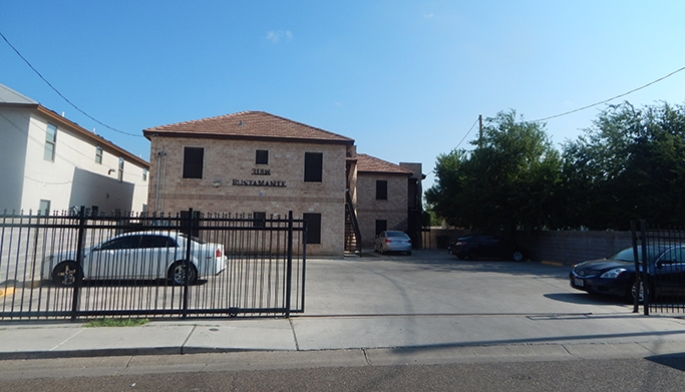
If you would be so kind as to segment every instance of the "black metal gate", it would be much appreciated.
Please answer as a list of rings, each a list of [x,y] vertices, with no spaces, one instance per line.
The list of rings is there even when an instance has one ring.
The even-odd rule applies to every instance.
[[[636,263],[637,281],[633,290],[639,290],[639,299],[635,303],[635,311],[639,312],[639,302],[642,302],[645,316],[651,313],[685,313],[685,227],[672,226],[666,227],[651,225],[644,220],[632,222],[633,245],[635,254],[640,261]]]
[[[191,210],[172,216],[150,214],[103,216],[89,216],[84,208],[78,213],[46,216],[5,214],[0,217],[0,319],[53,318],[72,318],[114,316],[186,317],[191,316],[288,315],[305,311],[306,226],[302,219],[294,219],[291,212],[286,215],[242,214],[198,214]]]

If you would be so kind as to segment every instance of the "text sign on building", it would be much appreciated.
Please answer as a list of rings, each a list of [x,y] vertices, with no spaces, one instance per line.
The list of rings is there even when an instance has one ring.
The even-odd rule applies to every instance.
[[[286,187],[285,181],[269,180],[245,180],[233,179],[232,184],[234,186],[253,186],[274,187]]]
[[[286,187],[285,181],[269,180],[245,180],[233,179],[232,184],[234,186],[250,186],[273,187]],[[253,168],[251,174],[261,176],[270,176],[271,174],[270,169],[264,168]]]

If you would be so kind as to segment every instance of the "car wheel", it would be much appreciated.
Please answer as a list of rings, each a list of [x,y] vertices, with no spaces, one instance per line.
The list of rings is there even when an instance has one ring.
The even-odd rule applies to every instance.
[[[521,250],[516,250],[512,253],[511,257],[513,261],[518,262],[523,261],[524,257],[523,252],[519,251]]]
[[[476,255],[474,251],[470,251],[465,255],[465,259],[468,260],[474,260],[476,259]]]
[[[73,286],[76,282],[81,276],[80,269],[77,263],[73,261],[66,261],[58,264],[53,270],[52,275],[52,279],[55,284],[63,286]]]
[[[644,291],[642,281],[638,282],[634,282],[630,287],[627,293],[626,294],[626,300],[630,303],[634,303],[635,297],[637,294],[638,296],[638,303],[643,303],[644,297]],[[639,284],[639,289],[638,290],[638,286]]]
[[[195,267],[191,262],[187,270],[185,261],[178,261],[173,264],[170,268],[168,274],[169,279],[173,285],[184,285],[186,280],[186,274],[188,275],[187,279],[189,284],[194,284],[197,279],[197,272]]]
[[[411,255],[412,253],[412,251],[408,251],[407,254],[407,255]]]
[[[644,290],[643,283],[641,280],[639,283],[639,291],[637,287],[639,282],[636,282],[631,286],[626,295],[626,299],[629,303],[634,304],[635,295],[639,292],[638,301],[639,305],[644,303]],[[650,302],[653,302],[655,298],[655,294],[653,285],[650,285],[649,288],[650,293],[649,294]]]

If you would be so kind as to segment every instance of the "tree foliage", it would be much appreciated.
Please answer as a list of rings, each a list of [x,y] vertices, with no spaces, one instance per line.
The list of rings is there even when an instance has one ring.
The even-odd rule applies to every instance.
[[[545,228],[551,216],[547,210],[554,202],[556,195],[554,188],[559,181],[560,159],[558,152],[553,148],[541,124],[517,121],[515,111],[501,113],[486,120],[482,139],[473,143],[478,146],[470,153],[460,150],[439,156],[435,171],[437,183],[426,192],[426,200],[436,213],[444,217],[450,224],[483,231]]]
[[[683,200],[685,188],[685,112],[683,106],[675,107],[665,104],[637,109],[628,103],[610,107],[598,115],[592,126],[576,141],[564,145],[563,186],[568,208],[565,212],[565,221],[572,227],[583,226],[593,229],[628,229],[632,219],[647,219],[654,223],[683,223],[685,219]]]
[[[424,194],[431,210],[446,219],[449,224],[481,231],[502,230],[522,230],[577,228],[627,230],[634,219],[644,219],[661,224],[683,224],[685,220],[685,107],[661,104],[638,109],[627,103],[607,107],[577,140],[563,143],[561,154],[553,148],[546,134],[545,125],[517,120],[515,112],[503,112],[487,120],[482,139],[473,143],[475,147],[472,151],[456,150],[439,156],[435,167],[436,183]]]

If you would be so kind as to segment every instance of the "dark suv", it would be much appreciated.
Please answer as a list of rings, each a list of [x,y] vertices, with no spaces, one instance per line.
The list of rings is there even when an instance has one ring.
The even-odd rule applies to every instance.
[[[473,260],[481,258],[493,258],[517,261],[523,261],[526,256],[526,251],[514,243],[500,237],[489,235],[470,235],[459,238],[450,243],[448,249],[450,254],[454,254],[460,259]]]

